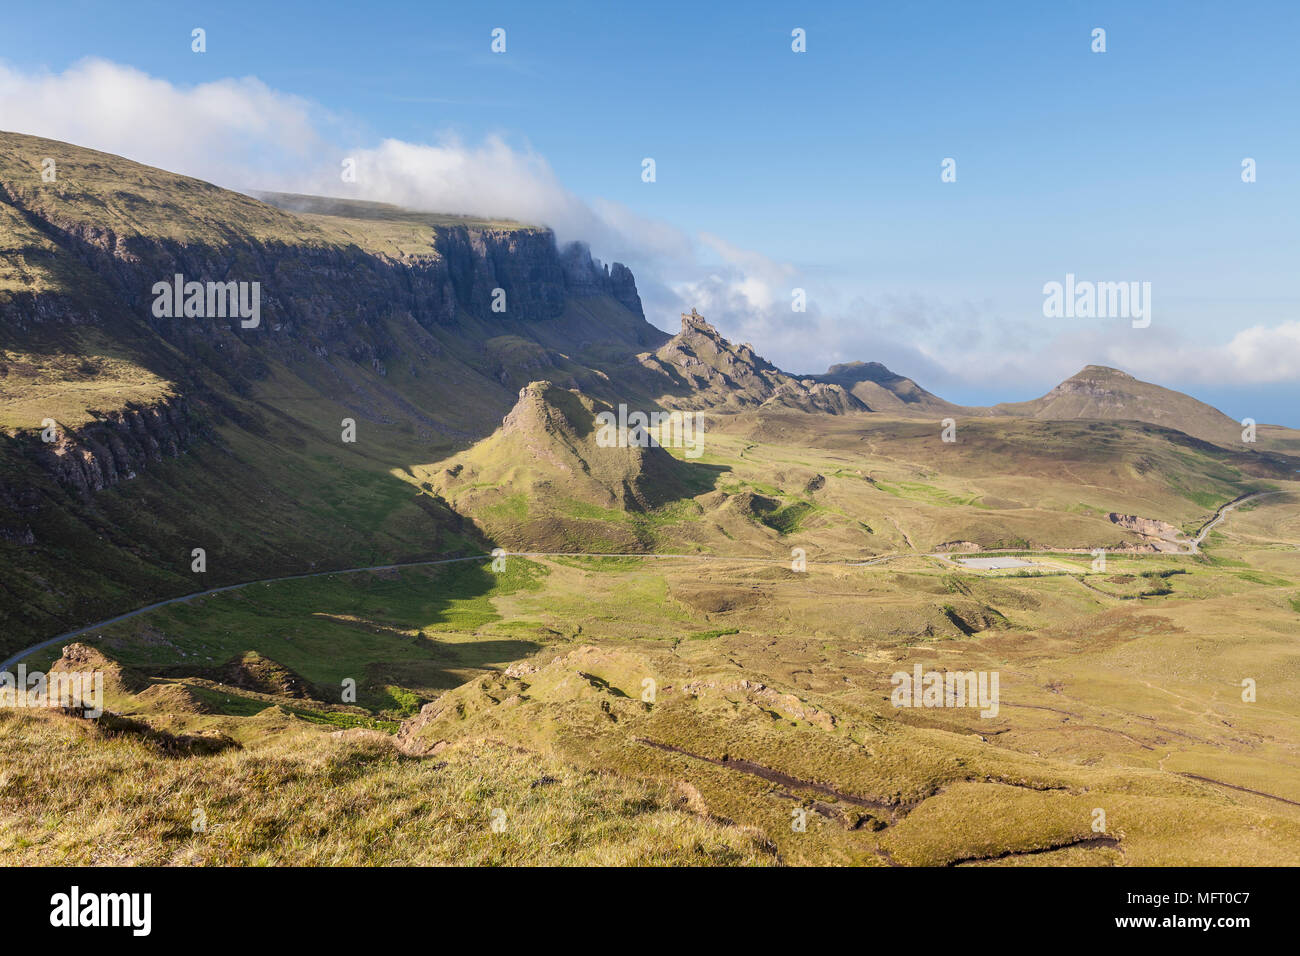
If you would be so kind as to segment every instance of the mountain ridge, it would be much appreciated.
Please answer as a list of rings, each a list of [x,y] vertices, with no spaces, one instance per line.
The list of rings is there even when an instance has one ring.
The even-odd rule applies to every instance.
[[[948,417],[950,405],[876,363],[830,370],[839,381],[785,373],[746,344],[734,345],[693,309],[673,336],[646,321],[630,269],[600,264],[582,244],[559,248],[550,230],[327,199],[293,212],[208,183],[55,141],[0,132],[0,553],[16,570],[0,603],[7,642],[57,632],[144,600],[318,567],[355,567],[485,551],[509,521],[488,532],[423,486],[443,462],[494,436],[532,382],[551,382],[559,403],[707,411],[724,448],[728,417],[760,416],[805,439],[831,422],[861,462],[841,469],[879,502],[936,494],[925,468],[908,466],[874,492],[875,438],[891,447],[932,440],[935,431],[925,422],[876,429],[878,420]],[[683,463],[652,454],[646,475],[660,467],[671,502],[653,514],[636,466],[555,519],[547,539],[569,541],[562,522],[586,521],[588,544],[648,549],[656,541],[771,549],[792,531],[832,527],[839,546],[876,551],[913,540],[883,524],[848,526],[832,493],[844,479],[785,464],[771,477],[721,478],[747,455],[741,446],[732,460]],[[237,316],[161,317],[151,307],[152,289],[179,274],[186,280],[259,282],[261,323],[248,329]],[[1241,477],[1227,470],[1192,493],[1209,498],[1236,491]],[[1013,449],[1043,439],[1040,428],[990,431]],[[1008,540],[973,513],[965,539]],[[40,176],[45,156],[58,160],[55,182]],[[840,382],[863,386],[880,411]],[[207,556],[203,571],[191,559],[196,548]],[[1073,541],[1094,533],[1072,525]],[[1249,471],[1269,464],[1234,460]],[[989,493],[995,505],[1017,497]]]
[[[636,360],[642,369],[672,380],[677,389],[657,396],[656,400],[670,408],[701,408],[735,410],[764,407],[783,407],[834,414],[869,410],[867,406],[838,385],[820,383],[808,377],[797,377],[783,371],[757,354],[749,343],[734,345],[692,308],[691,313],[681,313],[681,330],[656,350],[638,355]]]
[[[955,405],[876,362],[841,363],[818,375],[795,376],[757,355],[749,344],[733,346],[697,314],[673,337],[647,323],[631,271],[618,262],[605,267],[582,242],[556,247],[552,232],[519,223],[413,212],[383,203],[278,193],[247,196],[99,152],[17,133],[0,133],[0,211],[9,211],[17,255],[27,268],[0,273],[0,302],[9,321],[30,327],[64,315],[106,318],[103,311],[143,310],[145,281],[179,266],[189,274],[225,274],[242,267],[332,275],[348,269],[355,305],[340,304],[355,317],[345,325],[320,321],[319,302],[268,295],[266,324],[307,332],[309,349],[320,353],[345,348],[352,358],[383,372],[399,352],[415,344],[417,353],[438,348],[423,332],[492,315],[492,288],[504,290],[513,320],[533,323],[561,316],[567,299],[609,298],[641,322],[635,326],[590,322],[578,335],[604,338],[602,361],[628,345],[652,348],[635,361],[671,384],[644,377],[626,384],[668,407],[738,410],[760,405],[837,413],[869,411],[906,415],[1001,415],[1057,420],[1089,418],[1147,421],[1218,443],[1232,442],[1240,427],[1206,403],[1120,372],[1098,379],[1099,366],[1089,366],[1037,399],[981,407]],[[204,352],[203,361],[240,391],[262,362],[237,335],[197,342],[195,329],[151,321],[147,316],[112,330],[113,337],[142,339],[157,333],[165,343],[146,346],[154,352]],[[492,375],[511,391],[544,375],[600,390],[591,362],[568,353],[574,336],[552,336],[513,374],[508,358]],[[404,296],[390,277],[359,283],[357,270],[366,260],[350,259],[346,249],[369,250],[379,270],[413,269],[412,295]],[[392,338],[370,303],[391,302],[414,319],[416,343]],[[61,153],[62,180],[40,184],[40,156]],[[163,198],[170,190],[199,203],[180,221]],[[259,245],[246,256],[230,245],[241,229]],[[95,196],[102,196],[93,222],[77,209]],[[76,297],[107,282],[114,296]],[[302,251],[277,262],[289,242]],[[113,175],[113,190],[95,190]],[[70,246],[77,262],[57,253]],[[52,267],[48,282],[33,278]],[[446,438],[465,437],[454,427]],[[153,273],[138,277],[150,261]],[[611,373],[604,360],[594,366]]]

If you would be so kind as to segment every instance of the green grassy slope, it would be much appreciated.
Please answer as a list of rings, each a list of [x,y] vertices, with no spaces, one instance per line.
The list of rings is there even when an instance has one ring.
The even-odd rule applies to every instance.
[[[1092,571],[1087,554],[1066,560],[1067,573],[1027,579],[952,569],[931,558],[858,568],[811,563],[805,573],[755,562],[624,559],[509,560],[500,574],[485,565],[317,579],[216,596],[195,607],[162,611],[109,628],[93,643],[109,658],[111,710],[164,738],[35,714],[2,716],[11,739],[59,749],[59,770],[81,785],[102,818],[96,830],[129,861],[322,862],[321,845],[341,860],[388,860],[403,836],[430,844],[418,859],[537,860],[503,839],[500,857],[482,857],[491,809],[522,822],[554,863],[625,859],[623,846],[655,847],[665,861],[686,862],[681,850],[663,847],[662,811],[701,836],[699,862],[886,865],[1296,865],[1300,836],[1300,761],[1295,748],[1297,675],[1287,648],[1300,587],[1293,492],[1234,515],[1203,558],[1113,554],[1106,571]],[[250,775],[260,762],[312,808],[313,841],[276,844],[139,823],[183,819],[196,804],[242,835]],[[98,841],[74,841],[85,815],[61,812],[67,787],[36,788],[43,775],[0,801],[0,837],[20,861],[55,847],[85,861]],[[987,718],[976,708],[899,709],[890,705],[891,673],[914,667],[999,673],[999,713]],[[422,829],[444,787],[426,774],[492,774],[490,797],[434,841]],[[231,683],[221,664],[251,651],[307,681],[307,698]],[[538,788],[596,782],[582,797],[602,850],[572,838],[567,799],[535,797]],[[119,782],[159,771],[161,745],[191,780],[183,806],[157,787],[123,791]],[[291,803],[262,799],[253,815],[266,826],[297,833]],[[392,807],[392,836],[375,842],[357,807]],[[1125,581],[1170,571],[1168,590],[1143,597]],[[358,679],[357,704],[340,702],[342,680]],[[334,786],[356,795],[342,804],[317,798]],[[655,812],[638,813],[624,795],[645,794]],[[91,755],[119,772],[89,777]],[[1241,699],[1242,676],[1256,681],[1258,700]],[[234,782],[218,787],[215,767]]]
[[[516,398],[519,383],[543,374],[591,389],[609,388],[602,366],[663,339],[645,320],[605,293],[567,296],[551,234],[532,227],[345,204],[299,214],[195,180],[60,142],[0,133],[0,530],[0,561],[10,572],[0,593],[1,651],[155,599],[225,583],[305,570],[407,560],[482,548],[485,542],[419,486],[411,472],[492,431]],[[151,284],[178,271],[192,277],[261,280],[264,303],[262,327],[242,330],[236,320],[158,319],[151,314]],[[183,433],[138,434],[138,420],[159,413],[185,421]],[[508,286],[514,309],[500,316],[484,305],[492,282]],[[81,463],[77,487],[54,477],[54,463]],[[208,551],[208,571],[191,573],[191,550]],[[57,181],[41,181],[41,160],[57,159]],[[46,419],[56,422],[57,443],[47,447],[41,435]],[[494,250],[491,267],[475,257],[475,243]],[[356,442],[343,442],[343,420],[356,422]]]

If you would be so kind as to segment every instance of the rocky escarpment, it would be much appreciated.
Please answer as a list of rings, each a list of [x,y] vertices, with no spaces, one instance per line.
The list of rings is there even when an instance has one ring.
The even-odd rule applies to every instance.
[[[387,241],[375,204],[359,204],[361,219],[302,218],[268,205],[194,181],[159,173],[174,189],[198,193],[229,218],[224,228],[213,228],[211,217],[178,206],[161,227],[144,228],[123,213],[113,215],[56,190],[40,189],[39,179],[7,177],[0,163],[0,217],[14,239],[12,253],[31,262],[57,262],[65,274],[76,263],[78,273],[0,292],[8,332],[23,337],[52,325],[130,326],[131,337],[152,336],[177,349],[188,362],[218,374],[239,392],[267,374],[268,365],[342,357],[382,373],[406,352],[390,327],[393,319],[411,320],[429,332],[477,323],[501,326],[543,322],[563,315],[569,297],[609,296],[645,321],[632,273],[619,263],[606,268],[579,242],[560,250],[550,229],[449,220],[425,224],[416,213],[402,243]],[[256,327],[240,327],[240,316],[174,318],[155,314],[156,285],[180,275],[187,282],[258,283],[260,321]],[[113,199],[149,216],[163,212],[151,194],[125,177]],[[438,355],[438,343],[429,335],[417,347],[427,358]],[[384,216],[404,212],[385,207]]]
[[[681,314],[682,330],[656,351],[638,356],[640,366],[667,379],[667,390],[661,400],[667,407],[688,408],[725,408],[780,407],[837,414],[853,411],[867,411],[868,407],[839,385],[819,383],[810,378],[798,378],[782,371],[756,354],[749,344],[733,345],[692,308],[691,314]]]
[[[910,379],[897,374],[878,362],[852,362],[832,365],[825,374],[810,377],[814,380],[829,385],[837,385],[843,387],[872,410],[892,413],[925,415],[952,414],[961,411],[958,407],[941,399],[922,388]]]
[[[631,273],[619,263],[607,268],[579,242],[560,249],[550,229],[418,213],[373,204],[270,196],[272,204],[101,153],[14,134],[0,134],[0,345],[34,368],[23,356],[78,356],[98,364],[107,349],[123,381],[157,381],[189,403],[111,408],[116,389],[82,390],[73,360],[31,374],[60,375],[69,383],[69,419],[97,419],[48,443],[30,438],[42,416],[18,416],[13,424],[29,433],[15,449],[79,492],[96,492],[135,475],[150,462],[179,452],[193,437],[187,407],[218,424],[232,420],[257,434],[258,412],[240,406],[258,393],[258,383],[286,373],[361,417],[385,425],[402,423],[417,435],[460,440],[478,433],[525,375],[590,386],[601,377],[553,347],[565,340],[568,302],[600,296],[579,312],[586,339],[625,348],[643,347],[640,326],[649,331]],[[245,303],[257,302],[256,317],[214,310],[211,287],[196,310],[182,315],[179,301],[159,309],[159,291],[187,284],[219,285]],[[499,387],[485,389],[476,406],[448,406],[445,381],[480,390],[485,372]],[[35,156],[61,155],[59,180],[43,183]],[[108,403],[106,412],[70,408],[82,401]],[[6,390],[16,398],[22,383],[12,378]]]
[[[123,409],[106,413],[100,418],[73,431],[56,428],[54,441],[46,442],[35,436],[27,436],[26,441],[34,444],[33,456],[56,480],[86,496],[132,478],[152,464],[183,453],[198,431],[192,423],[187,404],[182,397],[150,405],[130,405]]]
[[[1139,535],[1156,545],[1157,550],[1175,550],[1181,535],[1180,529],[1164,521],[1111,512],[1107,517],[1113,524]]]
[[[591,256],[589,248],[585,243],[574,242],[566,246],[561,256],[566,288],[571,295],[582,296],[609,295],[633,313],[644,318],[643,308],[631,270],[620,262],[607,266]]]
[[[764,400],[761,407],[768,408],[787,408],[810,412],[825,412],[833,414],[841,414],[852,411],[867,411],[867,407],[852,395],[839,386],[823,384],[811,379],[800,379],[781,383],[769,398]]]

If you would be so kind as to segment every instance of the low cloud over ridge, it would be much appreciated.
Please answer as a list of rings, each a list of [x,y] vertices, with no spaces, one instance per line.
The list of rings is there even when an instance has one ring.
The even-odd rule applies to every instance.
[[[1024,386],[1064,377],[1088,362],[1108,363],[1161,383],[1254,385],[1300,381],[1300,320],[1241,329],[1221,345],[1181,342],[1171,324],[1128,336],[1100,327],[1064,326],[1036,315],[1005,316],[986,302],[943,302],[920,295],[862,294],[852,277],[825,280],[709,233],[693,234],[608,200],[582,198],[562,183],[544,156],[497,135],[469,145],[451,134],[430,145],[389,138],[365,147],[350,125],[318,103],[273,89],[254,77],[228,78],[184,87],[104,59],[86,59],[61,72],[25,73],[0,64],[0,128],[72,142],[242,190],[279,190],[364,198],[434,211],[510,218],[551,226],[562,241],[582,238],[602,259],[626,261],[636,272],[651,321],[673,330],[676,311],[694,306],[731,338],[747,340],[778,365],[798,371],[820,371],[833,361],[880,360],[938,390],[998,382]],[[357,183],[344,183],[338,173],[348,157],[356,161]],[[791,291],[807,289],[807,312],[791,311]]]

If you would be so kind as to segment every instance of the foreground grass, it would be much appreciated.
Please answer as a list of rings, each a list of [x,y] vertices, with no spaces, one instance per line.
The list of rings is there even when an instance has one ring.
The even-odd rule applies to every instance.
[[[1105,571],[1017,579],[962,572],[928,560],[860,568],[813,564],[802,574],[766,563],[607,559],[511,560],[501,576],[474,565],[300,581],[218,596],[182,619],[156,612],[94,642],[107,656],[108,710],[155,731],[124,736],[46,713],[0,715],[0,854],[19,863],[759,863],[889,865],[1295,865],[1300,848],[1300,776],[1296,769],[1295,582],[1300,579],[1289,511],[1278,509],[1258,527],[1229,525],[1213,550],[1225,563],[1155,555],[1114,555]],[[368,668],[356,709],[182,673],[188,661],[269,648],[276,639],[274,662],[291,664],[327,687],[333,667]],[[1001,711],[988,719],[970,708],[900,709],[890,706],[891,673],[912,667],[1000,672]],[[394,742],[360,728],[341,735],[310,717],[349,722],[412,719]],[[216,755],[196,755],[174,741],[220,732],[238,743]],[[194,810],[207,814],[208,830],[191,832]],[[1244,675],[1258,687],[1257,701],[1241,696]],[[1105,834],[1092,830],[1096,810],[1106,813]],[[791,827],[796,810],[807,813],[806,831]],[[445,692],[432,685],[463,673]]]
[[[606,773],[584,771],[489,740],[446,749],[435,758],[408,758],[369,734],[350,738],[287,725],[265,745],[208,756],[172,757],[131,736],[112,736],[81,720],[44,712],[0,710],[0,744],[7,758],[0,776],[0,852],[10,865],[524,865],[547,864],[634,865],[763,865],[773,861],[762,840],[751,830],[718,823],[685,810],[669,786],[635,781]],[[206,830],[193,832],[197,810],[206,817]]]

